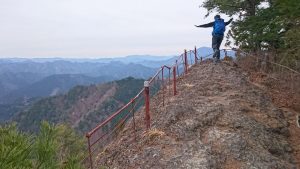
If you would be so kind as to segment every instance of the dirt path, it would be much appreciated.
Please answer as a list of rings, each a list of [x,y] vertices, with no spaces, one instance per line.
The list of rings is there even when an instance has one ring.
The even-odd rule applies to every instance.
[[[128,124],[120,138],[112,144],[106,150],[101,156],[100,164],[112,168],[207,168],[270,168],[274,169],[298,168],[293,152],[296,146],[289,142],[293,134],[289,127],[289,121],[286,117],[283,110],[276,107],[266,92],[259,87],[252,84],[246,74],[243,74],[241,70],[226,63],[222,63],[215,66],[212,62],[192,67],[187,75],[178,82],[178,88],[179,94],[175,97],[169,97],[165,106],[162,106],[161,98],[159,95],[155,98],[151,100],[152,126],[152,130],[144,135],[141,129],[136,143],[132,144],[131,124]],[[137,117],[137,125],[142,127],[144,120],[143,111]]]

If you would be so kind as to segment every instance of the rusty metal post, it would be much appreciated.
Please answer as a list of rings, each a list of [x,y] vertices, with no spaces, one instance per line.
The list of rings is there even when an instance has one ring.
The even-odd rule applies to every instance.
[[[193,65],[192,56],[192,50],[189,51],[190,64],[191,65]]]
[[[135,108],[134,110],[135,106],[134,103],[135,105],[135,101],[133,98],[131,101],[132,109],[133,119],[133,123],[134,135],[135,141],[137,141],[136,136],[136,130],[135,117]]]
[[[188,67],[187,54],[187,50],[184,51],[184,55],[185,69],[185,73],[189,72],[188,71]]]
[[[149,92],[150,94],[149,87],[149,81],[145,81],[144,83],[144,87],[145,101],[145,114],[146,128],[149,129],[150,129],[150,99]]]
[[[92,155],[91,146],[90,139],[90,135],[88,134],[86,134],[86,136],[88,140],[88,146],[89,154],[90,164],[90,168],[93,169],[93,164]]]
[[[176,66],[174,66],[173,69],[173,87],[174,97],[177,93],[176,88]]]
[[[171,87],[170,89],[171,83],[171,76],[170,78],[171,74],[170,76],[171,70],[170,69],[172,68],[168,68],[169,72],[169,80],[168,84],[169,88],[169,95],[171,95]]]
[[[165,89],[164,82],[164,65],[161,69],[162,73],[162,88],[163,102],[163,107],[164,105],[164,87]]]
[[[196,65],[198,61],[197,54],[197,50],[196,45],[194,50],[195,58],[195,63]]]
[[[162,65],[161,69],[162,75],[162,86],[164,90],[164,67]]]
[[[176,59],[176,69],[179,77],[179,75],[178,62]]]

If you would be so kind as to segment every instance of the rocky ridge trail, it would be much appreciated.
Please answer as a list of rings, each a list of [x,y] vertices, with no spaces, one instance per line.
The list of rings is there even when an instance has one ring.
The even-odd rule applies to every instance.
[[[290,136],[288,119],[285,116],[283,110],[276,107],[266,92],[250,81],[248,75],[244,73],[230,62],[223,62],[216,65],[210,62],[191,67],[187,75],[178,80],[178,95],[166,98],[165,106],[162,105],[161,96],[161,92],[156,95],[151,101],[151,109],[152,129],[145,133],[144,130],[138,130],[138,137],[135,143],[132,133],[132,125],[129,121],[117,140],[112,143],[98,156],[100,165],[109,168],[168,168],[172,169],[177,168],[188,168],[192,169],[197,168],[241,168],[245,169],[249,168],[295,169],[300,167],[293,155],[294,147],[289,141]],[[137,122],[137,126],[144,126],[144,111],[141,109],[136,118]],[[299,134],[300,129],[294,133]]]

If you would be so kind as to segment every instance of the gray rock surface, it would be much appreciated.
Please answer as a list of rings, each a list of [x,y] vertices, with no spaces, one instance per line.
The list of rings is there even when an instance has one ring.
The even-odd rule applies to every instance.
[[[288,127],[288,123],[282,111],[276,107],[266,93],[258,87],[250,82],[246,74],[243,74],[239,68],[231,66],[229,63],[224,62],[219,64],[207,63],[195,66],[190,69],[189,73],[178,81],[178,96],[172,96],[166,92],[166,102],[164,107],[162,104],[162,90],[151,101],[151,107],[152,129],[145,134],[143,109],[137,115],[137,133],[138,137],[136,142],[133,141],[132,126],[130,122],[126,125],[124,131],[115,142],[111,143],[99,159],[98,164],[111,168],[153,168],[157,169],[162,168],[172,169],[177,168],[188,169],[233,168],[250,169],[254,168],[269,169],[285,169],[297,168],[295,161],[291,154],[292,148],[288,141],[289,134]]]

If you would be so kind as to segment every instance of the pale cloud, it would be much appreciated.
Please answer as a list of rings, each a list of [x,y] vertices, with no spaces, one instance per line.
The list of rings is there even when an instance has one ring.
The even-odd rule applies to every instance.
[[[0,57],[107,57],[122,56],[134,54],[170,55],[179,53],[185,48],[193,48],[194,45],[201,46],[211,46],[211,29],[203,29],[195,28],[194,25],[212,21],[212,17],[204,19],[207,10],[198,7],[203,2],[200,0],[192,0],[188,1],[184,0],[0,0]]]

